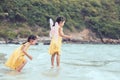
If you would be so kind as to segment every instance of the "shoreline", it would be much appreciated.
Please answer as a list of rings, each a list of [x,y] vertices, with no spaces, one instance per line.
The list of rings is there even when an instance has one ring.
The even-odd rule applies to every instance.
[[[89,29],[88,30],[87,28],[79,32],[70,33],[66,33],[67,35],[71,34],[72,38],[73,39],[63,39],[63,43],[67,43],[80,44],[120,44],[120,39],[116,39],[101,37],[99,35],[99,39],[97,36],[97,34],[96,34]],[[17,37],[18,38],[10,39],[6,39],[0,38],[0,44],[21,44],[25,42],[26,42],[27,38],[23,38]],[[51,40],[49,36],[38,36],[38,44],[40,42],[44,44],[45,45],[49,45],[50,44],[50,40]]]
[[[103,42],[98,38],[94,40],[93,39],[91,40],[87,40],[75,39],[76,38],[69,40],[71,39],[63,39],[63,43],[67,43],[80,44],[120,44],[120,40],[115,39],[111,39],[105,38],[102,40],[105,42]],[[8,43],[4,43],[6,42],[2,40],[1,39],[0,44],[21,44],[27,40],[26,38],[19,38],[21,39],[8,40]],[[50,44],[50,40],[52,40],[48,37],[39,37],[38,42],[39,43],[43,43],[45,45],[49,45]]]

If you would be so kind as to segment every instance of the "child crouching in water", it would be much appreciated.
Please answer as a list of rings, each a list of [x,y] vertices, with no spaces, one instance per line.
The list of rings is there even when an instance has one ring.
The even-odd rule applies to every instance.
[[[25,58],[26,55],[30,60],[32,60],[32,56],[27,53],[27,51],[30,46],[31,45],[32,45],[36,44],[37,40],[37,37],[33,35],[30,35],[28,38],[27,42],[23,43],[20,47],[15,50],[5,64],[7,66],[14,70],[18,71],[19,73],[21,71],[27,62],[27,60]]]

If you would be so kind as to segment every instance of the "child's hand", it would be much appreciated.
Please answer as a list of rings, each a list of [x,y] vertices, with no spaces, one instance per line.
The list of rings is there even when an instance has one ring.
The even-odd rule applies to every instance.
[[[72,36],[68,36],[68,40],[69,42],[72,38]]]
[[[70,34],[69,39],[72,39],[72,36]]]
[[[32,60],[32,56],[29,56],[29,59]]]

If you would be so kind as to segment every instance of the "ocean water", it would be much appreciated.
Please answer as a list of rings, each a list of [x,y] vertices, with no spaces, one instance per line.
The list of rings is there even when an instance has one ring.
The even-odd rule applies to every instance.
[[[62,45],[61,56],[61,61],[60,68],[54,67],[56,68],[51,69],[50,56],[48,53],[48,51],[49,45],[43,45],[41,42],[39,45],[31,46],[28,52],[29,54],[33,56],[33,60],[31,61],[26,57],[28,61],[21,73],[11,70],[2,63],[0,63],[0,80],[120,80],[120,45],[110,45],[94,44],[64,44]],[[5,58],[7,59],[10,55],[19,45],[9,44],[0,44],[0,53],[2,53],[6,54]]]

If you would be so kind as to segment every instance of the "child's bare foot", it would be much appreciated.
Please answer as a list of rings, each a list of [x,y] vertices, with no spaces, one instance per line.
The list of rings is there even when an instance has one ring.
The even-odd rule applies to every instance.
[[[60,66],[57,66],[57,69],[60,69]]]
[[[53,67],[55,66],[51,66],[51,69],[55,68]]]
[[[18,72],[22,72],[20,70],[16,70]]]
[[[18,72],[21,72],[21,70],[19,69],[14,69]]]

